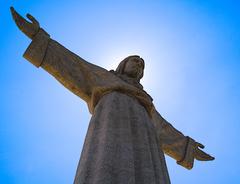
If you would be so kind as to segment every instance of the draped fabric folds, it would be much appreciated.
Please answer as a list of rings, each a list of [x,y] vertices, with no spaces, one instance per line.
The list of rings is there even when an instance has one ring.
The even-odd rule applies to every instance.
[[[156,133],[153,125],[144,107],[139,104],[137,100],[124,94],[117,92],[112,92],[102,97],[95,109],[92,117],[89,126],[75,180],[75,183],[89,183],[116,184],[120,183],[125,184],[152,184],[169,183],[169,179],[166,166],[163,152],[159,147]]]

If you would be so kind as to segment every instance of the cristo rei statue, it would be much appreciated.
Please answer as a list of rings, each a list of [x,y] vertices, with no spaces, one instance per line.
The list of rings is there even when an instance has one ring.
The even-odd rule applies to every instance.
[[[86,61],[63,46],[51,38],[49,34],[41,28],[38,21],[31,15],[27,14],[28,21],[20,15],[11,7],[12,16],[16,24],[21,31],[32,40],[24,54],[25,58],[37,67],[41,67],[54,77],[64,86],[87,103],[89,111],[92,115],[74,180],[74,184],[169,184],[170,181],[165,160],[164,153],[175,159],[178,164],[188,169],[193,167],[194,159],[205,161],[213,160],[215,158],[201,150],[205,147],[200,143],[178,131],[158,113],[154,106],[151,96],[145,91],[139,81],[143,77],[144,65],[144,60],[137,55],[129,56],[122,61],[120,63],[116,70],[109,71]]]

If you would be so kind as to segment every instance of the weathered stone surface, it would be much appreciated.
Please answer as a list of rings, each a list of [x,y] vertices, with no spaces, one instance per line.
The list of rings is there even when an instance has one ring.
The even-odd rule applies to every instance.
[[[54,77],[67,88],[86,102],[92,116],[74,181],[75,184],[165,184],[170,183],[164,156],[165,153],[175,159],[177,163],[188,169],[193,167],[194,159],[205,161],[215,159],[202,151],[203,145],[184,135],[177,130],[160,115],[156,110],[152,102],[152,98],[143,90],[140,80],[143,76],[144,66],[144,60],[138,56],[130,56],[123,60],[115,71],[108,71],[96,65],[89,63],[67,49],[57,42],[51,39],[49,35],[42,29],[36,19],[28,14],[28,18],[33,22],[28,22],[22,17],[11,7],[12,14],[15,22],[23,33],[33,40],[24,54],[25,58],[36,66],[41,67]]]

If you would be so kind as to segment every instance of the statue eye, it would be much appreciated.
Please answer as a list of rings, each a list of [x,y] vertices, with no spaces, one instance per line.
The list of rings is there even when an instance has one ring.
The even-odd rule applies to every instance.
[[[142,62],[138,59],[134,59],[134,62],[136,63],[140,63]]]

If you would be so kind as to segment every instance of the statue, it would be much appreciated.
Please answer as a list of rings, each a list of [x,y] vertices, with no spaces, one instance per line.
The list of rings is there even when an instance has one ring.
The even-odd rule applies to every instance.
[[[130,56],[121,61],[116,70],[109,71],[88,62],[70,51],[57,42],[51,39],[48,33],[40,27],[39,22],[31,15],[27,13],[27,17],[31,22],[26,20],[11,7],[11,13],[16,24],[21,31],[32,40],[24,55],[25,58],[37,67],[41,67],[54,77],[67,88],[86,102],[89,110],[92,115],[76,174],[74,181],[75,184],[160,184],[168,184],[170,181],[165,161],[164,153],[175,159],[178,164],[188,169],[193,167],[194,159],[205,161],[213,160],[215,158],[201,150],[205,147],[188,136],[184,136],[181,132],[177,130],[158,113],[153,104],[152,99],[143,89],[140,80],[143,76],[144,68],[144,60],[138,56]]]

